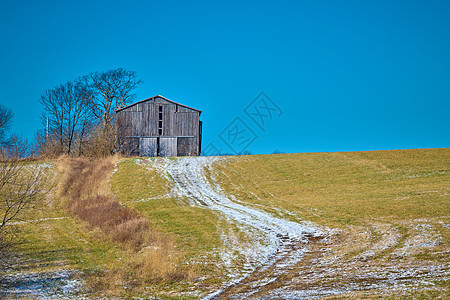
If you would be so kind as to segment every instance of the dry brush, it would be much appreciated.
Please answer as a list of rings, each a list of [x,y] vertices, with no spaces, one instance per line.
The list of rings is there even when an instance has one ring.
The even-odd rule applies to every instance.
[[[66,210],[76,217],[82,220],[89,229],[101,231],[101,236],[120,246],[127,257],[127,265],[120,264],[105,274],[110,280],[103,279],[103,284],[100,289],[114,289],[109,285],[130,285],[139,288],[148,283],[158,283],[188,279],[190,273],[177,266],[180,256],[172,239],[153,229],[150,224],[149,220],[136,210],[123,205],[109,192],[109,179],[119,157],[111,156],[102,159],[72,158],[65,156],[58,159],[58,166],[62,174],[58,186],[58,196],[62,199]]]

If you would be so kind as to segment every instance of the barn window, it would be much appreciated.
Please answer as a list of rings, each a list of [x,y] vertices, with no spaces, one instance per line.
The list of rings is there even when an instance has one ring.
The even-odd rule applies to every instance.
[[[161,135],[162,135],[163,119],[162,107],[160,104],[159,108],[159,112],[158,127],[158,134]]]

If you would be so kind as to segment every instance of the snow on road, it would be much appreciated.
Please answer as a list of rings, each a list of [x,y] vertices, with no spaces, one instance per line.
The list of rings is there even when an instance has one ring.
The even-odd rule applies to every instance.
[[[206,299],[217,298],[244,299],[298,299],[365,291],[370,291],[380,295],[394,293],[414,293],[415,290],[428,291],[436,290],[440,293],[439,287],[434,282],[448,280],[450,266],[448,262],[416,259],[413,254],[428,249],[433,251],[434,247],[443,243],[441,236],[435,230],[437,225],[417,224],[418,220],[412,220],[403,225],[416,228],[402,234],[398,229],[398,225],[377,222],[356,228],[349,226],[342,235],[337,231],[320,227],[308,222],[293,222],[275,216],[236,199],[223,191],[214,176],[213,165],[227,158],[219,157],[188,157],[175,159],[169,158],[159,158],[149,165],[173,183],[171,196],[189,200],[190,205],[203,207],[217,213],[229,225],[221,228],[224,246],[220,251],[223,264],[229,272],[230,280],[217,291],[206,296]],[[437,257],[444,254],[436,252]]]
[[[272,281],[282,272],[297,263],[302,257],[306,250],[306,245],[309,238],[317,238],[325,236],[325,231],[314,225],[306,222],[298,223],[276,217],[264,211],[241,204],[223,191],[213,178],[208,178],[205,171],[215,163],[223,159],[216,157],[188,157],[176,159],[158,159],[154,166],[164,175],[174,181],[173,192],[179,197],[187,197],[192,205],[208,208],[216,212],[228,222],[248,234],[249,242],[245,244],[240,243],[227,232],[223,234],[224,244],[230,251],[222,252],[222,258],[226,266],[228,260],[233,261],[237,256],[244,257],[244,273],[239,274],[234,270],[230,270],[230,274],[234,273],[235,277],[228,285],[233,285],[244,279],[249,274],[257,269],[261,270],[270,268],[274,269],[273,277],[263,279],[264,282],[258,282],[257,285],[263,285]],[[214,294],[209,297],[214,297],[222,291],[218,291]]]

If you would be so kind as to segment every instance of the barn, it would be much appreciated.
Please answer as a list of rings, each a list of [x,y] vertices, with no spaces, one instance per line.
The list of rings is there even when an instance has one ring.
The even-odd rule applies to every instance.
[[[154,157],[159,156],[167,157],[182,156],[197,156],[201,154],[202,124],[200,120],[201,111],[176,102],[159,95],[128,105],[116,110],[115,123],[117,127],[119,146],[120,151],[128,155],[139,156],[150,156]]]

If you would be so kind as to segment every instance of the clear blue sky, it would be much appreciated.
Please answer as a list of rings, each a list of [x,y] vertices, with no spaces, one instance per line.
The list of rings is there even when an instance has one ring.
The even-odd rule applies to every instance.
[[[90,72],[122,67],[136,71],[144,84],[137,89],[137,101],[158,94],[201,110],[204,123],[204,148],[211,142],[225,152],[232,152],[218,136],[236,117],[258,136],[247,148],[254,153],[270,153],[276,149],[287,152],[341,151],[441,147],[450,147],[450,1],[185,1],[13,1],[1,0],[0,5],[0,103],[11,108],[15,113],[14,131],[31,139],[40,124],[39,96],[47,89]],[[263,128],[257,126],[245,113],[246,106],[263,90],[283,112],[272,115]]]

